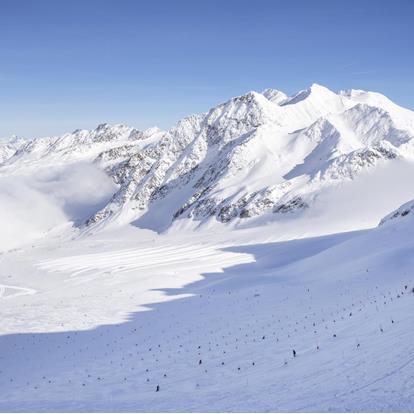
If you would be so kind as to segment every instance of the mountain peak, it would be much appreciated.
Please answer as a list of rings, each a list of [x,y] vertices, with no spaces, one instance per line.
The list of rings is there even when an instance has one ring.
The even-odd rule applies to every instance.
[[[328,88],[323,85],[319,84],[314,82],[314,84],[313,82],[309,88],[310,89],[313,91],[322,90],[327,91],[325,90],[331,91]]]
[[[264,90],[263,90],[261,94],[267,98],[269,100],[274,103],[278,104],[278,105],[282,103],[288,98],[286,94],[284,92],[274,89],[268,88]]]
[[[337,95],[335,92],[324,86],[320,84],[316,83],[312,83],[310,87],[306,90],[309,92],[309,95],[328,96]]]
[[[317,97],[323,99],[331,97],[336,94],[329,89],[317,83],[313,83],[309,88],[300,91],[295,94],[287,99],[286,101],[282,103],[282,106],[295,104],[305,100],[310,97]]]
[[[258,101],[263,100],[263,95],[257,92],[252,90],[253,91],[248,91],[248,92],[242,95],[233,98],[229,101],[238,102],[245,102],[247,103],[253,101]]]
[[[107,129],[111,126],[107,123],[103,123],[99,124],[96,128],[96,130],[102,130]]]

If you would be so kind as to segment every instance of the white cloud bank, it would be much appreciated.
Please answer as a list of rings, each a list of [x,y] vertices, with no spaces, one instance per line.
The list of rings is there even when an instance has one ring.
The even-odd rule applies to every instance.
[[[91,164],[83,163],[78,163],[62,168],[45,169],[30,176],[11,176],[0,179],[0,251],[18,247],[40,237],[55,227],[71,221],[76,222],[84,219],[106,203],[116,189],[114,183],[100,170]]]

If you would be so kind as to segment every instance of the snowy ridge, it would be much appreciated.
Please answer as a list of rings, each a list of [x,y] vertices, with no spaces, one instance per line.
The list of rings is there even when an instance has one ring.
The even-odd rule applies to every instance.
[[[92,215],[84,224],[88,227],[103,227],[109,224],[118,225],[132,222],[158,231],[165,230],[178,220],[202,224],[217,222],[238,224],[257,216],[275,217],[294,212],[298,214],[311,207],[319,192],[327,188],[338,186],[368,171],[397,159],[411,162],[414,158],[414,113],[398,106],[381,94],[356,90],[335,93],[320,85],[314,84],[309,88],[290,97],[277,90],[267,89],[261,93],[253,92],[233,98],[203,114],[188,116],[167,132],[152,128],[143,132],[121,125],[101,125],[93,131],[78,131],[58,137],[32,140],[22,143],[5,142],[0,148],[0,176],[56,164],[69,163],[81,160],[94,163],[111,177],[118,187],[107,205]]]

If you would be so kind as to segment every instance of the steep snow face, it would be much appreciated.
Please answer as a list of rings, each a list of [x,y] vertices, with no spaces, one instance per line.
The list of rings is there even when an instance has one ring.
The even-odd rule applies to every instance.
[[[288,126],[292,126],[296,124],[296,128],[302,128],[308,126],[317,119],[328,115],[329,114],[341,112],[353,105],[348,98],[337,94],[327,88],[317,84],[313,84],[309,89],[298,92],[297,94],[283,102],[282,106],[284,110],[285,121]]]
[[[162,232],[180,220],[180,225],[213,225],[217,222],[226,223],[236,226],[256,225],[260,216],[266,217],[265,222],[293,218],[311,209],[318,194],[328,188],[342,189],[342,185],[365,173],[376,175],[377,167],[399,160],[414,163],[414,113],[398,106],[382,95],[376,93],[354,90],[336,93],[320,85],[315,85],[288,98],[283,92],[268,88],[261,93],[253,92],[233,98],[203,114],[188,116],[167,132],[156,128],[140,131],[121,125],[101,125],[93,131],[79,131],[59,137],[31,140],[17,145],[7,141],[0,146],[0,175],[29,174],[35,169],[83,161],[92,162],[107,173],[117,185],[117,189],[107,204],[90,216],[83,225],[97,227],[130,223]],[[392,198],[393,186],[389,184],[383,188]],[[407,199],[413,196],[407,187]]]
[[[370,106],[380,108],[384,111],[389,113],[393,120],[397,128],[410,131],[412,135],[414,132],[414,112],[399,106],[393,102],[388,98],[380,93],[360,90],[350,89],[352,90],[340,91],[338,94],[355,102],[366,104]]]

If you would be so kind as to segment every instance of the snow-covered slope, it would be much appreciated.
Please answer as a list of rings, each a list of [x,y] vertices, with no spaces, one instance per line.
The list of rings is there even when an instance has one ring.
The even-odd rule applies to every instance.
[[[174,227],[192,228],[198,225],[212,226],[216,223],[227,223],[231,226],[244,227],[264,222],[284,220],[284,217],[302,216],[307,210],[311,211],[323,190],[334,188],[340,191],[341,186],[366,173],[373,175],[383,166],[403,161],[414,166],[414,113],[398,106],[381,94],[356,90],[335,93],[320,85],[314,84],[309,88],[290,97],[277,90],[267,89],[262,93],[252,92],[233,98],[203,114],[188,116],[167,132],[153,128],[143,132],[121,125],[110,126],[105,124],[92,131],[76,131],[61,137],[30,140],[23,144],[2,143],[0,175],[30,174],[37,169],[83,161],[92,163],[107,173],[117,186],[117,190],[107,204],[84,221],[82,227],[94,228],[131,223],[158,231]],[[393,198],[393,185],[384,185],[383,191]],[[414,197],[414,192],[407,186],[406,199]],[[375,216],[371,224],[381,217]]]
[[[281,242],[274,242],[274,232],[269,228],[233,231],[226,234],[195,232],[191,235],[175,234],[158,235],[138,229],[104,231],[87,238],[64,242],[58,238],[35,248],[11,252],[1,257],[0,300],[2,319],[0,334],[0,411],[64,411],[279,412],[333,412],[411,411],[414,382],[412,371],[414,363],[412,317],[414,306],[413,216],[406,215],[403,219],[372,230]]]

